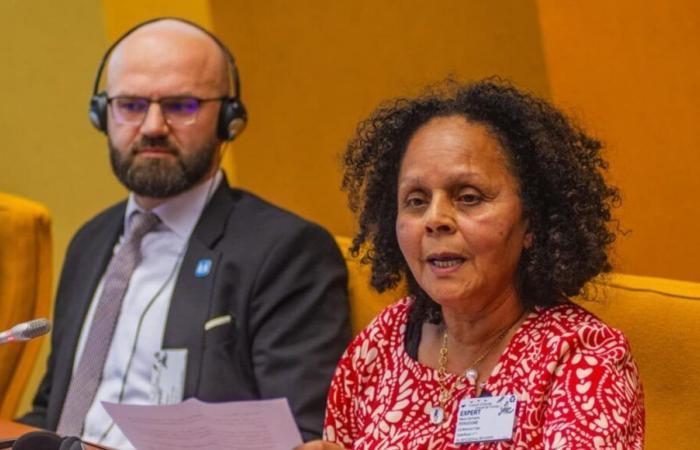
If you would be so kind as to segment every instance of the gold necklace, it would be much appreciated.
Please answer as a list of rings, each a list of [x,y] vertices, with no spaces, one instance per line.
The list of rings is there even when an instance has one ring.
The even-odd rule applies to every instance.
[[[444,419],[445,415],[445,405],[452,395],[459,379],[453,383],[449,390],[445,386],[447,359],[448,330],[446,329],[443,335],[438,362],[438,383],[440,387],[439,398],[438,397],[439,406],[434,406],[430,411],[430,418],[432,423],[437,424],[441,423]],[[524,310],[513,323],[503,329],[497,336],[489,347],[477,358],[472,362],[462,376],[468,380],[471,384],[475,384],[479,375],[477,369],[479,365],[493,350],[503,339],[508,333],[520,320],[524,314]]]

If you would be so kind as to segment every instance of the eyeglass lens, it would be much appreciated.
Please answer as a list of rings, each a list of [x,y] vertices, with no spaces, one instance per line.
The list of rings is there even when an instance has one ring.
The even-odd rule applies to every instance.
[[[134,124],[141,123],[144,119],[149,109],[151,103],[158,103],[166,121],[172,125],[186,125],[194,122],[200,107],[200,103],[199,99],[191,97],[169,97],[156,100],[140,97],[114,97],[111,102],[116,120],[121,123]]]

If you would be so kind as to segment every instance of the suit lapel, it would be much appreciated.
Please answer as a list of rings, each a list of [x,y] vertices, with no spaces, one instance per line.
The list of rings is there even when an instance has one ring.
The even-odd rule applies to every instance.
[[[83,262],[83,275],[82,282],[78,284],[76,291],[76,297],[79,301],[74,304],[80,309],[76,311],[79,317],[84,318],[87,313],[92,299],[98,284],[113,254],[114,247],[123,228],[123,221],[124,209],[121,208],[117,217],[110,221],[109,226],[105,228],[95,235],[88,244],[89,247],[85,249],[84,253],[86,256]]]
[[[199,379],[204,342],[204,324],[209,318],[215,283],[220,264],[221,254],[216,248],[216,244],[222,237],[236,200],[235,196],[224,179],[203,212],[191,236],[178,276],[171,301],[162,348],[188,348],[185,391],[185,398],[196,395]],[[207,271],[201,269],[209,263],[211,268]]]

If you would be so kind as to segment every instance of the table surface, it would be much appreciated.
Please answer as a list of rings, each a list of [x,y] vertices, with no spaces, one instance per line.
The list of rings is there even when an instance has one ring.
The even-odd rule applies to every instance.
[[[4,419],[0,419],[0,438],[5,439],[17,436],[21,434],[33,431],[36,431],[36,429],[32,427],[15,422]]]
[[[34,431],[37,431],[37,429],[32,427],[15,422],[4,419],[0,419],[0,440],[9,439],[18,437],[23,434]],[[100,448],[88,444],[84,444],[86,449],[95,450],[100,450]]]

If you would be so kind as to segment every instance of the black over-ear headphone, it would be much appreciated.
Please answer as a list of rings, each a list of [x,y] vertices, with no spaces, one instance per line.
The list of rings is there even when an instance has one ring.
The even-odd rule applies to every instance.
[[[85,448],[80,438],[73,436],[62,437],[54,433],[47,431],[33,431],[25,434],[14,440],[4,441],[0,444],[0,448],[4,448],[16,450],[84,450]]]
[[[173,20],[190,25],[200,30],[210,37],[219,46],[227,60],[230,70],[230,75],[234,89],[233,95],[225,97],[222,101],[217,126],[217,137],[222,140],[232,140],[244,129],[247,121],[247,113],[241,99],[241,91],[238,70],[232,53],[216,36],[196,23],[177,17],[158,17],[138,24],[125,32],[108,48],[101,60],[95,77],[89,111],[89,118],[94,127],[103,133],[107,133],[108,96],[106,91],[98,92],[101,77],[109,57],[118,44],[131,34],[145,25],[164,20]]]

